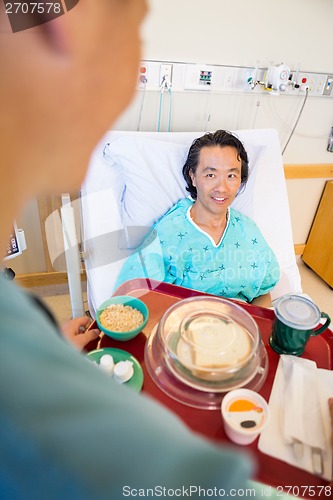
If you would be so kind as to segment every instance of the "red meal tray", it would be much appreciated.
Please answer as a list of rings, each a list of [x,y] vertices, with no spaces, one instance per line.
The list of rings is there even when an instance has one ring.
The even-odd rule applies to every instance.
[[[144,351],[147,338],[166,310],[177,301],[190,297],[200,296],[207,294],[169,284],[154,282],[153,280],[135,279],[125,283],[118,288],[115,295],[128,295],[139,297],[149,307],[149,321],[144,330],[135,338],[125,343],[113,340],[104,335],[100,343],[100,347],[114,347],[126,350],[136,357],[142,367],[144,375],[143,391],[167,407],[175,413],[194,431],[215,442],[224,442],[243,451],[244,447],[231,443],[225,434],[220,411],[196,409],[178,402],[171,398],[160,390],[148,374],[144,358]],[[290,485],[295,486],[324,486],[328,484],[325,480],[260,452],[257,447],[257,440],[246,448],[252,450],[258,465],[256,479],[273,487]],[[279,355],[272,350],[268,343],[272,325],[275,315],[273,310],[237,301],[234,301],[251,314],[258,324],[268,355],[269,365],[268,376],[259,393],[268,401],[272,387],[279,359]],[[333,370],[333,332],[328,329],[321,335],[310,339],[302,357],[315,361],[319,368]],[[87,350],[96,349],[96,343],[90,343]]]

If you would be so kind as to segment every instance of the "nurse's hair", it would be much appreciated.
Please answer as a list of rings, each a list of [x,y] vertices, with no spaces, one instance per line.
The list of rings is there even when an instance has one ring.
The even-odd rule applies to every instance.
[[[195,174],[199,161],[200,152],[203,147],[213,147],[217,146],[222,148],[228,146],[236,149],[238,158],[241,162],[241,185],[238,193],[244,188],[248,179],[248,157],[245,149],[241,141],[235,136],[224,130],[219,130],[213,133],[207,133],[201,137],[194,140],[191,146],[185,163],[182,170],[183,175],[187,185],[186,189],[190,194],[193,199],[197,199],[197,191],[192,182],[190,172]]]

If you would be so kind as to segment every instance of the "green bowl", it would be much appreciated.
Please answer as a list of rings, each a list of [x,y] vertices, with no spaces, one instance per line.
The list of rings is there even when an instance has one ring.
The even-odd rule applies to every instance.
[[[149,317],[149,312],[147,306],[139,299],[134,297],[128,296],[115,296],[105,301],[98,309],[96,313],[96,321],[99,329],[104,332],[108,336],[119,341],[126,341],[131,339],[138,335],[143,329],[146,325]],[[111,304],[121,304],[130,306],[140,311],[144,318],[142,324],[138,327],[129,331],[122,332],[118,332],[110,330],[101,325],[99,318],[101,313]]]

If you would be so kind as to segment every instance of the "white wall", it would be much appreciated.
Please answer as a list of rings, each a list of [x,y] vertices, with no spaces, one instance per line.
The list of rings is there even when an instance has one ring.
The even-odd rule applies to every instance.
[[[332,32],[333,0],[280,0],[274,4],[258,0],[238,0],[231,2],[220,0],[171,0],[164,2],[157,0],[150,0],[151,10],[143,29],[144,43],[144,59],[254,67],[259,60],[261,67],[267,67],[271,62],[275,64],[283,62],[291,68],[316,72],[333,73]],[[279,130],[282,146],[285,142],[294,123],[301,105],[300,99],[288,97],[274,98],[267,96],[260,99],[260,107],[256,110],[257,98],[235,96],[232,105],[228,96],[220,103],[219,123],[227,128],[262,127],[273,127]],[[329,99],[313,97],[309,98],[294,136],[285,153],[284,158],[285,163],[333,163],[333,154],[327,153],[326,148],[329,131],[333,123],[333,98]],[[189,116],[187,125],[181,112],[182,119],[175,118],[172,125],[176,131],[206,118],[200,116],[193,122],[193,116]],[[187,107],[193,110],[193,102],[189,102]],[[237,121],[238,113],[241,106],[241,118]],[[177,96],[174,113],[177,114]],[[194,100],[203,106],[197,96]],[[256,113],[255,124],[253,118]]]
[[[254,66],[258,59],[263,66],[268,65],[270,61],[281,62],[291,65],[301,63],[305,70],[323,72],[332,71],[332,55],[330,55],[332,28],[333,5],[331,0],[279,0],[275,3],[258,0],[237,0],[233,2],[222,0],[170,0],[166,1],[150,0],[151,11],[143,31],[145,39],[144,58],[162,60],[173,60],[181,62],[206,62],[212,64]]]
[[[332,34],[333,0],[279,0],[275,5],[261,0],[237,0],[233,2],[218,0],[149,0],[151,10],[143,28],[143,59],[254,67],[259,60],[262,67],[283,62],[295,70],[299,64],[300,70],[327,73],[333,73]],[[190,93],[175,93],[173,97],[172,130],[236,129],[269,127],[278,129],[282,149],[285,144],[302,104],[302,98],[244,95],[213,95]],[[284,163],[333,163],[333,154],[326,151],[328,135],[333,122],[333,99],[309,97],[294,135],[284,155]],[[287,181],[289,195],[295,243],[304,243],[308,233],[324,184],[324,180]],[[146,92],[140,130],[156,130],[158,115],[159,95],[155,92]],[[115,125],[116,129],[136,130],[143,95],[139,92],[130,106]],[[42,261],[34,245],[20,257],[19,272],[40,271]],[[22,215],[29,241],[35,241],[30,235],[37,234],[39,221]],[[166,127],[166,118],[161,124]],[[15,269],[15,260],[10,263]]]
[[[204,2],[192,0],[170,0],[166,2],[150,0],[151,11],[143,30],[145,41],[143,59],[207,64],[255,67],[259,60],[261,68],[282,62],[292,69],[314,72],[333,73],[332,37],[333,2],[329,0],[281,0],[274,5],[260,0],[229,2],[221,0],[208,0]],[[278,130],[282,151],[297,119],[304,97],[238,94],[173,93],[172,131],[214,129],[274,128]],[[284,153],[283,160],[285,164],[333,163],[333,154],[326,151],[328,137],[333,121],[333,98],[309,97],[295,132]],[[287,181],[295,243],[305,243],[325,182],[321,179]],[[156,130],[158,118],[159,95],[155,92],[146,92],[139,130]],[[115,129],[136,129],[143,97],[141,90],[130,107],[116,124]],[[168,110],[168,97],[164,97],[164,115]],[[166,127],[166,118],[161,123]]]

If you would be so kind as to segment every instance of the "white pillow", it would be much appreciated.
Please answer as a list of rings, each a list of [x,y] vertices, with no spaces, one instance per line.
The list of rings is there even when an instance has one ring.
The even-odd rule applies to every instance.
[[[187,141],[186,145],[161,140],[157,140],[145,137],[129,135],[118,138],[108,144],[105,149],[104,155],[110,162],[113,177],[116,171],[124,186],[124,191],[122,197],[122,218],[124,226],[145,226],[149,228],[162,216],[180,199],[189,195],[182,173],[182,168],[186,160],[191,141]],[[253,197],[255,181],[255,173],[257,164],[256,160],[261,150],[260,146],[254,147],[250,143],[245,146],[249,157],[249,178],[246,186],[237,197],[233,204],[234,208],[252,217],[254,209],[254,201]],[[199,137],[198,133],[194,138]],[[119,186],[120,181],[115,185]]]
[[[121,137],[110,143],[106,149],[108,157],[112,159],[111,169],[116,169],[125,186],[122,203],[123,223],[128,226],[135,225],[146,225],[150,227],[177,201],[187,195],[186,184],[181,172],[182,167],[186,159],[188,147],[184,145],[137,137]]]

